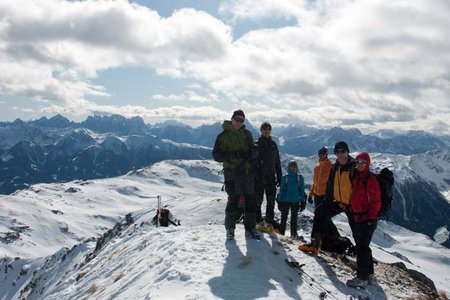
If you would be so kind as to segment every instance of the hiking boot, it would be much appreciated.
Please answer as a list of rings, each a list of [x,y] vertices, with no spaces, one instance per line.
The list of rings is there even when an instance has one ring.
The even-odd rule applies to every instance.
[[[272,224],[265,221],[264,221],[263,225],[265,230],[265,232],[271,233],[272,231],[273,233],[273,226]]]
[[[262,222],[257,222],[255,226],[255,229],[259,231],[264,231],[264,223]]]
[[[262,239],[261,238],[260,234],[254,229],[250,231],[248,231],[246,230],[245,234],[246,238],[250,238],[258,240]]]
[[[357,277],[354,277],[354,278],[347,281],[346,284],[347,286],[355,288],[366,288],[368,284],[368,280],[363,280]]]
[[[377,279],[374,274],[370,274],[368,280],[368,284],[371,285],[376,284],[378,283]]]
[[[227,229],[226,236],[227,240],[233,240],[235,235],[234,229]]]
[[[318,255],[320,252],[320,248],[318,248],[314,246],[310,243],[308,244],[300,244],[298,247],[298,249],[304,252],[308,252],[314,254],[314,255]]]
[[[304,241],[303,237],[302,237],[297,234],[291,234],[291,239],[293,240],[300,241]]]

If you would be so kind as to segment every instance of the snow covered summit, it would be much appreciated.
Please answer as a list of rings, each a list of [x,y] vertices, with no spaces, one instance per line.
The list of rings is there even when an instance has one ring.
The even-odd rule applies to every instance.
[[[351,276],[352,258],[348,262],[326,255],[311,257],[297,250],[295,245],[279,236],[264,235],[261,241],[245,240],[242,227],[238,224],[236,242],[226,242],[223,224],[226,195],[222,190],[221,165],[211,161],[164,161],[120,177],[101,180],[77,181],[61,184],[39,184],[10,196],[0,197],[0,253],[3,257],[0,267],[4,274],[0,278],[0,299],[81,299],[85,298],[106,299],[247,299],[266,298],[316,299],[324,292],[329,299],[347,299],[351,297],[368,297],[372,299],[386,299],[414,297],[429,295],[431,289],[405,269],[417,270],[431,278],[438,290],[450,292],[450,251],[426,237],[387,222],[382,222],[376,232],[372,247],[377,260],[376,273],[380,275],[377,283],[366,290],[355,290],[345,286],[345,280]],[[157,195],[161,195],[165,206],[181,221],[182,226],[156,227],[150,223],[155,212]],[[312,210],[310,206],[300,219],[302,229],[298,232],[308,237]],[[304,275],[300,276],[283,261],[287,258],[294,259],[303,264]],[[351,235],[344,216],[336,217],[336,223],[343,234]]]

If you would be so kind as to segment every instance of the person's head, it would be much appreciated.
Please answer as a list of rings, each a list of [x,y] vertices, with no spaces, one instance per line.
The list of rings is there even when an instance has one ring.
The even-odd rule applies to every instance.
[[[349,148],[346,142],[342,141],[340,141],[336,143],[334,147],[334,153],[336,156],[340,164],[343,165],[347,162],[349,153]]]
[[[261,125],[260,129],[261,131],[261,136],[266,137],[264,138],[269,138],[271,134],[272,127],[270,123],[268,122],[263,122]]]
[[[327,158],[328,150],[327,148],[323,147],[320,150],[319,148],[318,154],[319,160],[322,161],[326,159]]]
[[[362,152],[356,156],[355,161],[357,170],[361,173],[366,171],[369,170],[370,165],[371,161],[369,154],[365,152]]]
[[[296,161],[295,160],[291,160],[290,162],[289,160],[288,167],[288,172],[293,173],[297,173],[298,169],[298,166]]]
[[[232,126],[236,129],[237,129],[241,128],[245,120],[245,115],[243,111],[239,109],[234,111],[232,116],[231,118]]]

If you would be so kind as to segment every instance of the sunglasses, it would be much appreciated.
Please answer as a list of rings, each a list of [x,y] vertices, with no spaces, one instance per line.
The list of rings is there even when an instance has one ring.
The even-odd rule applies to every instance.
[[[271,128],[267,127],[260,129],[263,131],[271,131]]]
[[[362,165],[366,164],[366,160],[356,160],[356,162],[355,160],[356,164],[361,164]]]
[[[344,153],[348,152],[347,151],[343,149],[337,149],[335,152],[335,154]]]
[[[237,122],[240,123],[244,123],[245,119],[243,118],[237,117],[232,118]]]

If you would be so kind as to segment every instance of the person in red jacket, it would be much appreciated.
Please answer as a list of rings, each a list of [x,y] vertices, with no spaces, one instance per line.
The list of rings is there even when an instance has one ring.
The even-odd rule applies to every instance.
[[[353,222],[350,222],[353,236],[356,245],[357,265],[357,276],[347,281],[347,286],[364,288],[369,284],[369,279],[373,278],[374,270],[372,253],[369,246],[375,229],[377,225],[377,219],[378,213],[381,207],[381,196],[379,184],[375,176],[369,171],[370,163],[370,157],[368,153],[362,152],[356,156],[355,162],[356,162],[357,175],[353,185],[351,196],[351,211],[353,218]]]

